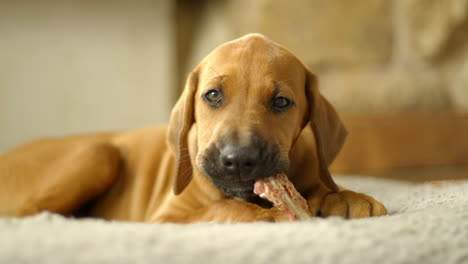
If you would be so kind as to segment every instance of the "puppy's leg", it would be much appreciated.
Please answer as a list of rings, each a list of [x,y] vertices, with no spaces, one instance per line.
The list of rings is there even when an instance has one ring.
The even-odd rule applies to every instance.
[[[384,205],[370,196],[361,193],[357,193],[340,187],[340,191],[336,192],[331,192],[321,185],[317,185],[314,189],[310,191],[307,197],[309,208],[312,214],[319,216],[341,216],[347,218],[361,218],[365,217],[386,215],[387,211]]]
[[[58,146],[53,144],[43,144],[39,146],[18,151],[2,156],[0,160],[0,179],[3,183],[0,187],[0,215],[23,216],[34,214],[46,210],[62,214],[67,214],[71,213],[84,203],[107,190],[117,176],[120,160],[119,151],[108,143],[97,143],[81,142],[64,146]]]
[[[152,222],[167,222],[184,223],[207,222],[252,222],[256,221],[275,222],[289,221],[285,213],[275,208],[266,209],[254,204],[239,200],[231,199],[223,199],[213,203],[211,205],[199,208],[192,211],[163,214],[153,217]]]

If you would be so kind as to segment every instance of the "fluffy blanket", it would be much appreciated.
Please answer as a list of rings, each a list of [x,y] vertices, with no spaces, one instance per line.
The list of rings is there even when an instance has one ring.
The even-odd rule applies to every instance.
[[[352,189],[370,194],[383,202],[391,212],[388,216],[357,220],[346,220],[339,218],[317,219],[307,222],[281,223],[223,224],[209,223],[188,225],[111,222],[95,219],[71,219],[48,213],[26,218],[0,218],[0,263],[197,263],[246,263],[250,264],[261,263],[396,263],[468,263],[468,181],[420,185],[361,177],[341,177],[338,182]]]

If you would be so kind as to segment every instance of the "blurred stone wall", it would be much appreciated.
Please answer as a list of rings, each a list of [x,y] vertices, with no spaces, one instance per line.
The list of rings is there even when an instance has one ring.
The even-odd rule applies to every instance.
[[[226,1],[205,1],[204,14],[197,17],[197,33],[190,48],[190,58],[182,67],[181,72],[188,72],[200,60],[217,45],[250,32],[262,33],[287,47],[311,68],[319,77],[322,91],[339,110],[354,113],[368,112],[423,111],[451,111],[468,112],[468,0],[363,0],[359,1],[337,0],[298,0],[294,1],[246,0],[228,0]]]

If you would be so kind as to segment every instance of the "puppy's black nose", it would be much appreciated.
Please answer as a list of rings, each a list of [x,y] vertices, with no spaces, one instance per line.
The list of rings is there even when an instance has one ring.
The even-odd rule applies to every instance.
[[[222,167],[226,173],[231,174],[238,174],[245,175],[250,173],[256,168],[259,159],[260,153],[258,148],[250,147],[240,147],[232,145],[227,145],[220,150],[220,162]]]

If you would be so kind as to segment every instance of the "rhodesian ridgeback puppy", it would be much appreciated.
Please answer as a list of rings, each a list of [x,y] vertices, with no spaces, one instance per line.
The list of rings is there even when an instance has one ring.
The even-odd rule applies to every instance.
[[[46,210],[66,215],[77,214],[108,219],[153,222],[173,222],[188,223],[206,221],[248,222],[253,221],[284,221],[285,215],[253,194],[253,186],[256,179],[268,177],[281,172],[286,173],[299,192],[306,198],[312,214],[324,216],[336,215],[351,218],[385,215],[387,211],[382,204],[371,197],[338,187],[330,176],[328,167],[341,149],[347,133],[335,110],[319,92],[316,77],[288,50],[260,34],[251,34],[221,45],[206,57],[189,75],[184,92],[174,107],[168,126],[151,127],[131,132],[94,134],[70,137],[38,140],[21,146],[0,156],[0,215],[25,216]]]

